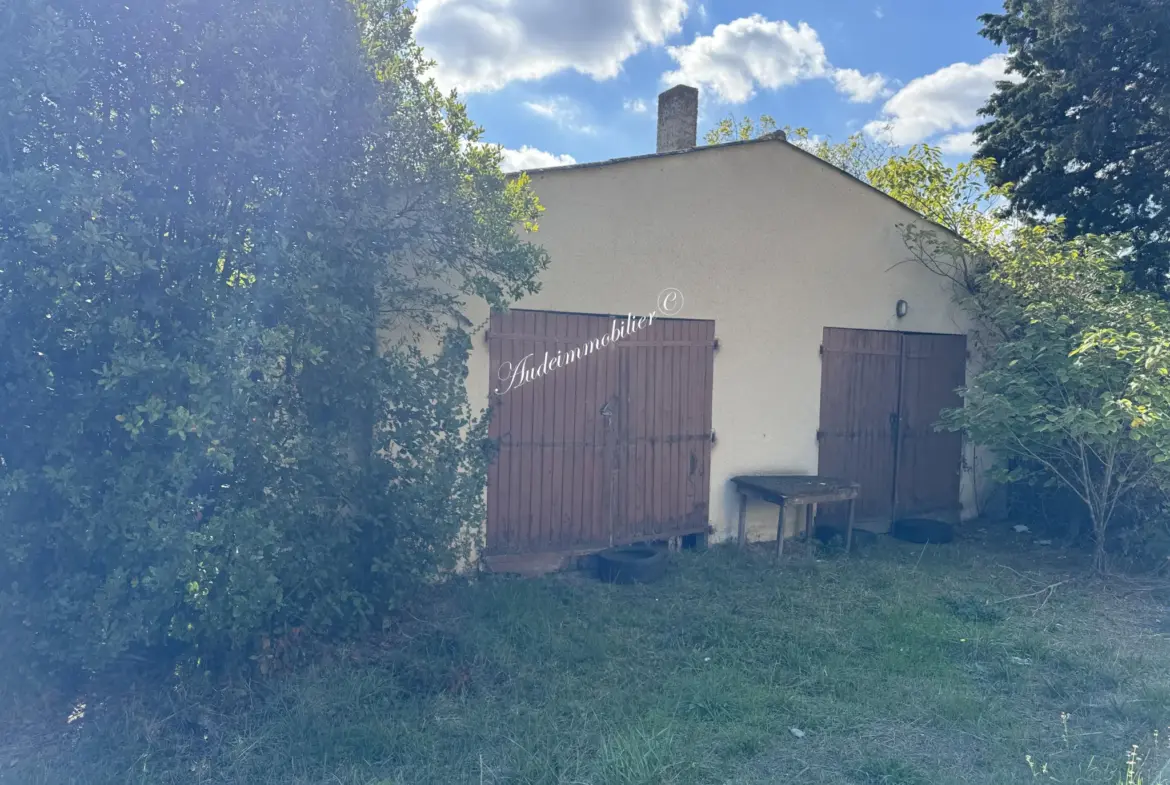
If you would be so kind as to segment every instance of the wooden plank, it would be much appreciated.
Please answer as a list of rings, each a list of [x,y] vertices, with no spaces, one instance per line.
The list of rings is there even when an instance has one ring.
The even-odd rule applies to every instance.
[[[589,531],[585,541],[595,543],[608,541],[608,519],[606,513],[606,498],[608,466],[606,460],[608,456],[606,448],[607,440],[604,417],[600,414],[600,410],[607,396],[606,377],[607,368],[599,352],[594,352],[582,360],[588,363],[590,374],[590,393],[588,415],[590,424],[591,442],[593,446],[590,503],[588,517]]]
[[[587,365],[577,359],[571,366],[571,371],[574,375],[572,406],[574,414],[574,442],[576,446],[574,453],[573,492],[573,509],[574,523],[572,534],[572,542],[584,542],[588,528],[585,507],[590,476],[588,472],[589,454],[587,423],[588,405],[587,390],[588,380]],[[588,319],[577,315],[571,315],[572,334],[577,340],[588,333]]]
[[[677,433],[682,436],[694,435],[691,422],[687,413],[688,402],[691,392],[686,383],[690,356],[689,347],[679,347],[672,350],[676,355],[677,365],[675,380],[676,390]],[[676,496],[674,513],[671,528],[678,528],[686,518],[688,511],[687,499],[691,442],[688,440],[676,442]],[[681,337],[690,331],[688,322],[681,321],[676,324],[675,333]]]
[[[620,354],[608,345],[600,350],[596,356],[603,369],[603,386],[598,397],[599,405],[609,404],[611,413],[610,417],[598,416],[602,423],[604,451],[603,491],[601,497],[603,506],[601,517],[605,543],[613,544],[618,528],[616,499],[618,490],[618,432],[620,428],[620,401],[618,393],[618,371],[617,360]]]
[[[894,512],[899,516],[921,515],[959,510],[962,455],[962,436],[958,433],[934,431],[943,409],[961,407],[963,403],[957,389],[964,385],[966,368],[966,336],[907,333],[903,340],[903,369],[900,405],[900,435]]]
[[[562,424],[564,420],[564,403],[562,386],[565,380],[561,369],[552,369],[544,379],[544,432],[549,440],[548,445],[541,450],[544,470],[543,511],[544,518],[541,524],[542,540],[552,549],[560,537],[558,522],[560,518],[560,475],[565,447],[565,433]],[[551,337],[558,335],[559,314],[545,314],[545,321]],[[550,361],[557,356],[557,351],[560,347],[555,338],[551,338],[544,348],[549,352]]]
[[[553,472],[552,485],[557,497],[556,512],[552,520],[552,541],[559,548],[565,544],[572,525],[572,470],[574,445],[572,431],[573,412],[571,403],[573,378],[572,374],[573,368],[571,363],[557,370],[557,429],[555,436],[562,446],[557,454],[557,467]],[[556,320],[557,329],[563,332],[567,339],[557,343],[557,350],[565,350],[569,341],[567,337],[570,315],[558,314]]]
[[[504,409],[497,400],[496,396],[489,391],[489,438],[497,447],[496,456],[488,467],[487,490],[487,506],[485,544],[487,548],[499,547],[499,543],[493,539],[501,533],[501,521],[500,510],[501,494],[499,485],[500,473],[500,460],[503,454],[500,446]],[[493,377],[501,356],[501,341],[489,338],[489,363]],[[489,336],[497,315],[493,314],[489,321]]]
[[[686,471],[683,467],[682,455],[686,446],[680,441],[671,440],[669,444],[670,456],[670,473],[667,482],[669,505],[666,518],[655,526],[656,531],[674,529],[683,516],[683,503],[687,501]],[[683,392],[682,387],[682,363],[685,351],[679,346],[670,346],[665,350],[673,361],[670,371],[670,431],[667,435],[671,438],[685,434],[686,423],[682,413]],[[683,323],[673,318],[667,325],[667,334],[670,340],[678,340],[681,336]]]
[[[649,442],[652,454],[653,477],[652,482],[652,507],[651,512],[653,520],[661,520],[666,513],[664,488],[666,472],[666,465],[663,447],[660,437],[666,428],[667,414],[664,401],[668,391],[666,379],[667,368],[665,351],[654,351],[654,372],[652,397],[653,405],[652,427]],[[657,337],[665,338],[663,321],[659,321],[651,328]]]
[[[630,451],[636,445],[632,435],[636,426],[632,409],[633,401],[631,386],[631,352],[620,351],[616,348],[634,337],[628,335],[618,341],[617,347],[611,344],[608,350],[612,355],[616,370],[617,385],[614,392],[618,402],[615,413],[615,441],[616,483],[614,503],[615,507],[614,520],[615,538],[630,530],[632,522],[628,500],[631,494],[630,470],[634,467]]]
[[[709,342],[704,352],[704,397],[702,407],[704,422],[703,430],[705,434],[713,432],[713,403],[714,359],[715,321],[707,322],[707,338]],[[701,485],[704,510],[703,515],[708,520],[710,515],[710,472],[712,443],[708,441],[704,451],[703,481]]]
[[[515,395],[512,405],[516,412],[516,454],[517,458],[516,475],[516,514],[515,523],[516,529],[515,542],[518,549],[524,550],[530,541],[532,534],[530,529],[532,505],[532,464],[529,454],[529,444],[532,440],[532,383],[529,382],[511,389],[508,395]],[[516,364],[532,352],[532,343],[524,340],[516,340]],[[517,312],[516,319],[523,324],[532,320],[532,315],[525,312]]]
[[[637,391],[639,386],[639,375],[638,370],[640,353],[637,349],[641,337],[636,332],[626,338],[630,350],[619,352],[619,361],[624,364],[623,373],[623,383],[620,392],[624,400],[625,419],[623,423],[622,448],[624,463],[622,474],[623,487],[620,496],[624,529],[637,526],[639,519],[636,508],[638,459],[639,435],[642,425],[641,419],[644,412],[644,401]]]
[[[633,520],[640,529],[653,516],[654,464],[653,448],[650,441],[653,436],[655,409],[653,398],[654,357],[656,350],[652,345],[652,332],[644,327],[638,334],[639,369],[636,396],[640,403],[637,444],[638,467],[636,473],[637,481],[634,491],[636,495]]]
[[[500,360],[501,349],[500,342],[490,338],[492,326],[496,323],[496,316],[493,312],[489,318],[488,336],[489,356],[489,409],[490,415],[489,438],[496,447],[496,454],[488,468],[487,491],[487,506],[485,538],[485,546],[489,549],[494,547],[493,539],[499,535],[499,504],[501,497],[499,486],[499,463],[502,455],[501,438],[501,409],[492,390],[496,364]]]
[[[584,451],[583,455],[582,504],[580,512],[582,524],[580,542],[591,542],[596,540],[597,534],[596,514],[598,510],[597,498],[601,492],[597,477],[599,471],[597,449],[599,435],[597,429],[596,408],[598,367],[596,362],[590,362],[591,357],[583,357],[580,361],[582,369],[581,391],[582,395],[582,404],[581,409]],[[583,322],[583,329],[586,335],[590,332],[595,320],[589,319]]]
[[[650,384],[650,363],[654,349],[649,348],[650,333],[644,328],[632,336],[629,355],[633,358],[633,367],[627,396],[631,402],[633,426],[629,435],[633,457],[633,462],[630,471],[631,481],[627,489],[626,507],[628,511],[625,538],[632,539],[644,528],[644,524],[651,516],[649,503],[653,480],[650,475],[649,460],[649,440],[652,432],[653,402],[649,396]]]
[[[526,443],[529,460],[530,489],[529,510],[527,521],[526,550],[540,550],[542,545],[541,520],[543,466],[541,452],[543,440],[543,393],[545,386],[543,377],[538,377],[527,383],[529,399],[528,413],[531,423],[531,431]],[[532,356],[529,362],[532,368],[539,366],[544,342],[534,338],[529,346]],[[531,313],[532,331],[539,330],[544,318],[542,313]]]
[[[510,466],[513,455],[513,450],[511,445],[512,411],[507,397],[504,393],[496,398],[500,422],[500,451],[497,461],[499,472],[497,479],[498,491],[498,515],[495,531],[488,531],[488,548],[493,549],[505,549],[509,541],[512,516],[511,504],[514,497],[510,484],[513,473]],[[506,341],[498,341],[499,353],[498,358],[492,360],[492,373],[496,375],[489,381],[490,389],[505,389],[499,385],[498,375],[502,364],[511,362],[513,343]],[[490,330],[494,331],[507,320],[508,314],[497,313],[492,316]],[[489,506],[492,502],[492,493],[489,488]]]
[[[705,518],[705,514],[698,513],[702,503],[701,486],[705,478],[702,471],[703,454],[708,448],[710,444],[704,424],[704,418],[702,408],[705,397],[705,370],[707,349],[700,346],[688,349],[688,374],[685,384],[688,391],[688,432],[701,436],[702,442],[689,444],[687,458],[687,487],[686,510],[687,515]],[[698,342],[704,338],[706,331],[704,323],[695,321],[690,325],[691,335]]]
[[[504,397],[510,413],[510,424],[508,434],[509,443],[507,520],[505,526],[506,546],[509,550],[522,547],[521,531],[520,526],[523,514],[521,484],[521,469],[523,462],[522,432],[523,428],[523,409],[517,407],[520,397],[520,389],[509,389]],[[504,342],[510,347],[506,355],[510,364],[508,369],[513,369],[521,359],[523,346],[518,342]],[[508,324],[515,322],[518,317],[512,314],[506,314],[504,321]]]
[[[544,424],[542,431],[546,439],[551,441],[550,446],[541,446],[541,469],[543,476],[541,482],[541,542],[552,548],[552,544],[556,542],[552,523],[555,512],[556,496],[553,492],[553,481],[555,481],[555,468],[560,464],[560,453],[564,449],[563,434],[556,434],[557,409],[562,408],[556,394],[561,377],[559,369],[550,369],[541,380],[543,399]],[[543,361],[544,352],[549,352],[550,361],[557,356],[557,346],[556,339],[551,337],[544,341],[543,351],[539,355]],[[556,335],[555,325],[557,314],[544,314],[545,329],[552,337]]]
[[[646,345],[656,347],[688,347],[696,345],[694,341],[685,339],[661,339],[650,341],[643,341]],[[501,333],[498,337],[510,340],[546,340],[552,338],[557,338],[561,336],[546,336],[535,333],[509,333]],[[599,330],[582,337],[581,343],[584,344],[609,334],[611,329],[613,318],[609,318]],[[615,348],[629,348],[633,337],[628,336],[615,341],[608,342],[604,349]],[[655,325],[668,323],[676,320],[655,320]],[[619,320],[619,327],[624,320]],[[639,332],[647,332],[645,328]]]
[[[692,413],[694,396],[691,382],[691,368],[694,363],[694,346],[675,349],[678,354],[679,362],[679,373],[677,379],[679,394],[679,433],[684,437],[696,436],[696,430]],[[691,507],[691,469],[693,450],[695,445],[689,437],[678,442],[679,451],[678,464],[678,498],[676,504],[676,515],[671,528],[679,528],[689,519]],[[692,323],[688,321],[680,321],[675,333],[681,337],[688,338],[692,336]]]
[[[846,478],[861,483],[861,493],[857,500],[857,515],[864,519],[889,520],[892,514],[892,497],[895,467],[893,458],[895,433],[891,416],[897,414],[901,348],[901,336],[895,332],[830,328],[824,330],[822,360],[818,475]],[[845,523],[847,508],[842,504],[830,504],[819,509],[824,522]]]
[[[529,413],[531,420],[531,429],[530,436],[526,441],[529,458],[529,469],[531,486],[529,516],[527,520],[526,550],[543,550],[542,523],[542,497],[544,473],[543,451],[544,435],[543,427],[545,422],[544,415],[543,394],[547,386],[545,376],[535,378],[526,384],[530,396]],[[532,358],[529,365],[534,368],[539,367],[544,347],[543,341],[535,337],[531,343]],[[547,315],[539,312],[531,312],[525,315],[532,320],[531,329],[538,336]]]

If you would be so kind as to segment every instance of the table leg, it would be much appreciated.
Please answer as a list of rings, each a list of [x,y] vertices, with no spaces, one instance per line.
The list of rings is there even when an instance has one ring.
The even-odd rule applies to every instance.
[[[785,504],[781,503],[779,507],[777,529],[776,557],[779,559],[783,554],[784,538],[784,522]]]
[[[847,558],[851,549],[851,545],[854,522],[855,504],[855,499],[849,501],[848,517],[845,552]]]
[[[738,547],[741,551],[746,545],[746,517],[747,495],[741,492],[739,496],[738,527]]]
[[[807,552],[811,555],[813,554],[812,535],[815,505],[810,503],[805,505],[805,539]]]

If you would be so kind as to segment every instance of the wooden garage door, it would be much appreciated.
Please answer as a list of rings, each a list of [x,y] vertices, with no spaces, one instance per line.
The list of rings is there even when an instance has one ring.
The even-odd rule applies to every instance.
[[[538,553],[577,551],[704,531],[708,525],[710,448],[714,323],[709,321],[660,319],[605,346],[590,345],[627,321],[621,317],[516,310],[492,315],[488,336],[493,388],[491,434],[500,450],[489,470],[487,540],[488,553]],[[582,348],[580,357],[509,389],[511,371],[527,356],[529,365]]]
[[[894,446],[900,365],[901,335],[894,332],[826,328],[823,332],[818,475],[850,479],[861,484],[861,493],[856,503],[856,515],[859,520],[889,519],[892,511],[892,494],[895,477]],[[827,505],[820,512],[821,517],[831,521],[844,518],[846,505]]]
[[[963,405],[957,389],[965,383],[966,336],[825,328],[822,349],[822,376],[818,474],[852,479],[862,484],[856,512],[859,520],[884,521],[912,515],[952,512],[958,509],[961,468],[961,435],[933,429],[943,409]],[[823,519],[839,523],[845,516],[845,505],[828,505],[820,513]]]
[[[941,410],[962,407],[962,399],[956,389],[965,384],[966,352],[965,335],[903,334],[901,361],[902,365],[899,424],[900,430],[897,452],[897,474],[894,499],[897,517],[956,511],[959,507],[962,454],[962,437],[960,433],[935,431]]]

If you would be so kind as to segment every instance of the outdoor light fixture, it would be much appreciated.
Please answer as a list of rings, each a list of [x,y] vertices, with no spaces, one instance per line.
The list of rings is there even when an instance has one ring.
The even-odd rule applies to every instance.
[[[899,319],[903,317],[907,314],[908,308],[908,304],[906,300],[899,299],[896,303],[896,315]]]

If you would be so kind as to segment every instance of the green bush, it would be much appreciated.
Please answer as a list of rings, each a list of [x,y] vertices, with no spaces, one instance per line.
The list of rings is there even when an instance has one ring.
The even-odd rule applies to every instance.
[[[1109,539],[1119,518],[1148,532],[1166,526],[1134,512],[1170,491],[1170,384],[1170,307],[1162,297],[1135,290],[1123,268],[1134,247],[1125,235],[1067,237],[1064,219],[1012,222],[1000,213],[1014,196],[1011,186],[989,187],[985,183],[995,163],[985,159],[947,168],[937,149],[920,146],[890,159],[867,175],[873,184],[949,230],[949,234],[915,224],[901,227],[912,261],[950,281],[973,318],[976,367],[964,391],[964,408],[944,413],[940,427],[960,432],[998,454],[1001,479],[1023,487],[1037,506],[1072,495],[1090,523],[1095,544],[1094,568],[1104,569]]]
[[[1170,488],[1165,461],[1170,455],[1170,412],[1160,392],[1166,372],[1164,356],[1153,346],[1170,321],[1170,308],[1157,296],[1129,288],[1121,267],[1124,239],[1087,236],[1065,239],[1061,222],[1019,229],[1003,243],[986,246],[986,265],[972,276],[964,298],[982,327],[980,365],[964,391],[964,408],[944,412],[942,427],[967,433],[975,442],[992,448],[1001,456],[1000,479],[1029,486],[1038,497],[1058,488],[1068,492],[1085,511],[1094,539],[1094,568],[1104,570],[1111,528],[1130,507]]]
[[[28,673],[78,674],[103,669],[132,651],[166,649],[215,661],[289,625],[340,635],[372,623],[452,558],[460,524],[479,520],[487,453],[484,421],[474,419],[463,394],[468,338],[452,319],[473,296],[499,306],[533,287],[545,254],[512,232],[517,221],[531,226],[540,208],[522,178],[509,180],[454,96],[442,96],[427,78],[408,12],[393,0],[161,0],[149,3],[15,0],[0,9],[0,588],[1,658]],[[444,338],[442,353],[433,358],[398,342],[379,349],[379,336],[425,333]]]

